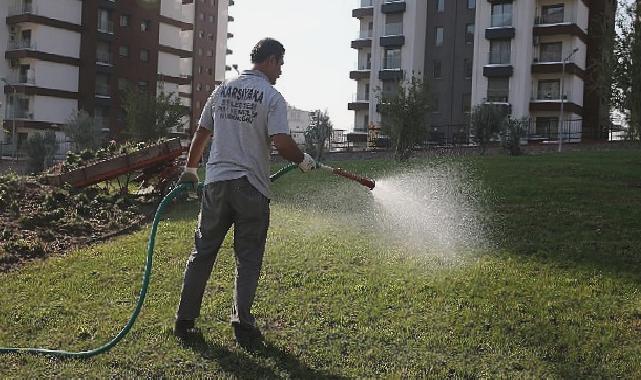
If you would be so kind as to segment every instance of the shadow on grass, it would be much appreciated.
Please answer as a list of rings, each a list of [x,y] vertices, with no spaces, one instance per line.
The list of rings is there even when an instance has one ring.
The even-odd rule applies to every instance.
[[[255,378],[271,378],[282,377],[272,369],[259,363],[248,353],[231,351],[227,348],[214,342],[210,342],[205,339],[203,335],[199,332],[188,340],[183,342],[182,345],[201,355],[203,359],[210,361],[216,361],[224,371],[240,378],[254,379]],[[294,356],[288,353],[268,342],[265,342],[265,347],[254,352],[253,356],[273,361],[280,370],[285,372],[292,378],[337,379],[343,379],[344,377],[334,375],[307,367]]]

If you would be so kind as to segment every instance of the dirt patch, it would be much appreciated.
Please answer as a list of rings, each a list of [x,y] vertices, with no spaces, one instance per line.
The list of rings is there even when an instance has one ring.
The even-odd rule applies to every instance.
[[[147,220],[152,213],[157,199],[152,196],[144,198],[135,198],[129,195],[108,194],[106,190],[96,187],[84,189],[60,188],[45,185],[36,178],[13,175],[0,176],[0,273],[15,269],[32,260],[41,259],[54,255],[61,255],[71,250],[88,245],[125,232],[129,232]]]

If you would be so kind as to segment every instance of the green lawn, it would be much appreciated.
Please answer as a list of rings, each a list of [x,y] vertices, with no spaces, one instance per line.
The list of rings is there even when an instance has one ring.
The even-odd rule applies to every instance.
[[[287,175],[273,186],[272,220],[264,269],[254,310],[267,339],[267,350],[252,355],[235,346],[228,320],[232,292],[233,264],[231,239],[226,240],[207,291],[201,321],[205,342],[182,348],[170,333],[198,206],[196,202],[176,205],[161,225],[149,297],[132,332],[109,353],[86,361],[60,360],[29,356],[4,356],[0,361],[0,378],[77,377],[217,377],[262,378],[374,377],[641,378],[641,151],[585,153],[515,157],[498,156],[416,161],[403,165],[381,161],[345,162],[344,167],[368,175],[381,182],[401,169],[423,174],[426,191],[436,182],[458,181],[451,192],[472,200],[484,232],[483,244],[447,254],[424,238],[425,247],[403,244],[404,223],[396,223],[396,237],[382,236],[376,225],[374,199],[364,188],[322,172]],[[82,350],[101,345],[123,327],[135,303],[139,288],[148,231],[147,227],[134,235],[31,265],[17,272],[0,274],[0,346],[26,346]],[[436,217],[441,204],[424,217]],[[394,222],[384,228],[393,234]]]

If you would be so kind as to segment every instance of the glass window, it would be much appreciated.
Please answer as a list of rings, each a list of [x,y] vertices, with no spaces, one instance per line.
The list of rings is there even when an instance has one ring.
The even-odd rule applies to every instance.
[[[471,94],[463,94],[462,97],[462,111],[465,113],[470,113],[471,111]]]
[[[118,78],[118,89],[121,91],[125,91],[129,86],[129,81],[125,78]]]
[[[540,48],[540,56],[539,58],[540,62],[562,62],[562,42],[556,42],[554,43],[541,43]]]
[[[123,27],[128,27],[129,25],[129,15],[121,15],[120,18],[120,26]]]
[[[385,35],[403,35],[403,13],[397,14],[390,14],[386,15],[385,31]]]
[[[473,23],[469,23],[465,25],[467,26],[466,27],[465,42],[468,43],[474,43],[475,24]]]
[[[493,4],[491,12],[491,27],[501,27],[512,26],[512,3],[503,3],[499,4]]]
[[[128,57],[129,55],[129,47],[124,45],[119,47],[119,55],[122,57]]]
[[[489,64],[509,64],[511,60],[510,61],[511,51],[511,40],[491,40],[490,43],[490,55]]]
[[[543,100],[555,100],[560,99],[560,79],[553,79],[551,80],[539,80],[538,85],[538,94],[537,98]]]
[[[149,60],[149,50],[145,49],[141,49],[140,52],[140,61],[144,62],[148,62]]]
[[[213,15],[209,15],[208,18],[208,19],[210,23],[214,23],[215,20]]]
[[[541,16],[541,23],[545,24],[560,23],[564,22],[564,4],[560,3],[562,4],[558,4],[547,6],[543,6]]]
[[[440,13],[444,12],[444,6],[445,8],[444,0],[437,0],[437,11]]]
[[[508,103],[509,91],[509,78],[488,78],[487,102],[491,102],[504,103]]]
[[[435,45],[437,46],[441,46],[443,45],[444,37],[444,28],[442,27],[437,27],[435,31]]]
[[[144,31],[149,31],[151,28],[151,21],[149,20],[143,20],[141,23],[141,31],[146,32]]]
[[[433,77],[436,78],[441,78],[442,76],[442,65],[440,60],[434,60],[433,63]]]
[[[558,133],[559,120],[558,117],[536,117],[536,134],[546,137],[549,137],[553,135],[557,135]]]
[[[440,111],[440,106],[439,97],[435,95],[432,98],[431,109],[433,113],[439,113]]]
[[[391,97],[397,95],[399,91],[400,87],[400,85],[398,81],[394,81],[386,80],[387,81],[383,81],[383,96],[386,97]]]
[[[476,7],[476,0],[468,0],[467,5],[468,9],[475,9]]]
[[[384,69],[401,69],[401,49],[386,49],[384,55]]]

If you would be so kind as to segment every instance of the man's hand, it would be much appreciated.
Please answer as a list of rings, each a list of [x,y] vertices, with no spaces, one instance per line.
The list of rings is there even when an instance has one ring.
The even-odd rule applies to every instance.
[[[187,187],[195,190],[199,181],[197,172],[197,168],[193,168],[185,167],[184,171],[181,175],[178,181],[178,185],[185,184]]]
[[[304,159],[299,164],[298,162],[298,166],[302,172],[306,173],[313,169],[317,168],[318,166],[316,162],[309,154],[305,153],[304,154]]]

